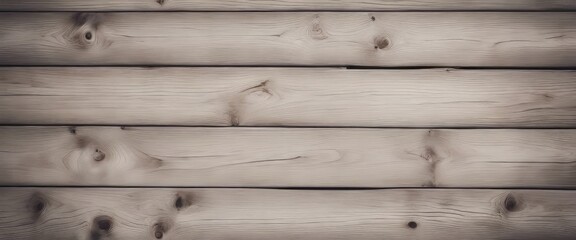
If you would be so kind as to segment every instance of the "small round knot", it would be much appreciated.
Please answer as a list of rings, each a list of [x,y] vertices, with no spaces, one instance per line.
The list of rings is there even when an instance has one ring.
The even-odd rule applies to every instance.
[[[158,222],[153,226],[154,236],[156,239],[160,239],[163,238],[164,234],[170,227],[169,225],[161,221],[159,222]]]
[[[163,237],[163,232],[161,231],[156,231],[154,235],[155,235],[155,238],[160,239]]]
[[[42,212],[45,206],[46,205],[42,202],[40,201],[36,203],[34,207],[34,210],[39,213],[40,212]]]
[[[328,36],[324,31],[319,21],[314,23],[313,23],[312,27],[309,32],[309,35],[314,39],[319,40],[323,40],[327,38],[328,38]]]
[[[186,208],[191,206],[193,203],[193,196],[189,193],[177,193],[173,205],[176,209],[177,210],[179,211]]]
[[[409,221],[411,222],[407,222],[409,223],[407,224],[409,228],[413,229],[417,228],[418,224],[416,222],[412,221]]]
[[[375,16],[371,16],[371,20],[374,21],[376,20]]]
[[[28,207],[32,213],[33,218],[35,219],[39,218],[46,208],[47,202],[46,204],[46,199],[40,193],[36,193],[31,196],[31,197],[28,203]]]
[[[377,49],[384,49],[389,47],[390,46],[390,42],[387,38],[383,37],[379,37],[374,39],[374,48]]]
[[[175,202],[175,206],[177,209],[181,209],[183,206],[183,200],[181,196],[178,196]]]
[[[105,154],[101,151],[98,149],[97,148],[93,154],[93,159],[96,161],[100,161],[104,160],[105,156]]]
[[[510,212],[515,211],[517,208],[517,204],[518,206],[517,200],[511,195],[509,195],[505,198],[504,203],[505,209]]]
[[[102,220],[98,222],[98,227],[100,230],[109,231],[111,227],[111,222],[107,220]]]
[[[94,219],[94,223],[97,228],[102,231],[107,232],[111,230],[113,225],[112,220],[109,216],[99,216],[95,218]]]
[[[91,32],[86,32],[85,35],[86,40],[91,40],[93,36]]]

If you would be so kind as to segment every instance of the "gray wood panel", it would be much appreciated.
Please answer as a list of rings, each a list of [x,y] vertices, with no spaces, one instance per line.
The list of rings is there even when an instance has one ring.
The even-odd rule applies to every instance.
[[[217,1],[211,0],[93,0],[89,1],[83,0],[51,0],[47,1],[29,0],[1,0],[0,5],[0,11],[176,11],[254,11],[303,10],[326,10],[381,11],[428,10],[546,10],[576,10],[576,3],[572,0],[451,0],[429,0],[425,1],[411,0],[285,0],[221,0]]]
[[[0,196],[0,238],[14,240],[27,239],[158,239],[241,240],[277,239],[282,240],[304,239],[317,240],[390,240],[403,239],[444,240],[448,236],[455,239],[480,240],[492,239],[555,240],[571,240],[576,229],[576,191],[482,190],[383,190],[361,191],[272,190],[222,189],[130,189],[2,188]]]
[[[73,124],[149,125],[272,126],[347,126],[396,127],[576,127],[576,71],[500,70],[465,70],[443,69],[415,70],[355,70],[314,68],[310,69],[288,68],[32,68],[9,67],[0,69],[0,124]]]
[[[568,12],[362,12],[248,12],[238,13],[224,12],[184,13],[180,12],[145,13],[0,13],[0,64],[9,65],[325,65],[397,66],[471,66],[494,67],[576,67],[576,13]]]
[[[245,128],[197,128],[75,127],[1,127],[0,135],[0,185],[44,185],[171,186],[288,187],[504,187],[576,188],[576,130],[446,130],[402,129]]]

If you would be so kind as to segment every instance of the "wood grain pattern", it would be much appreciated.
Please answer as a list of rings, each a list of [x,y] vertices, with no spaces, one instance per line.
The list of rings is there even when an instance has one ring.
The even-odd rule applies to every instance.
[[[536,13],[530,12],[387,12],[374,13],[354,12],[312,12],[184,13],[180,12],[148,13],[0,13],[0,64],[9,65],[310,65],[415,66],[471,66],[496,67],[576,67],[576,14],[569,12]]]
[[[355,126],[391,127],[576,127],[576,71],[457,70],[451,69],[407,70],[372,70],[273,68],[29,68],[9,67],[0,69],[0,124],[73,124],[149,125],[274,126]]]
[[[0,238],[5,239],[162,239],[241,240],[273,239],[284,240],[300,239],[329,240],[356,240],[407,239],[444,240],[448,231],[451,238],[473,240],[497,239],[550,240],[572,240],[576,229],[576,192],[571,191],[485,190],[380,190],[358,191],[270,190],[225,189],[105,189],[3,188],[0,197]]]
[[[195,128],[75,127],[1,127],[0,135],[0,185],[7,185],[177,186],[276,187],[498,187],[576,188],[576,130],[486,130],[365,129],[239,128]]]
[[[0,11],[176,11],[276,11],[309,10],[320,11],[325,10],[372,11],[435,10],[554,10],[576,10],[576,3],[572,0],[442,0],[429,0],[425,1],[411,0],[404,0],[400,1],[394,0],[221,0],[217,1],[209,0],[95,0],[88,1],[82,0],[51,0],[47,1],[29,0],[1,0],[0,5]]]

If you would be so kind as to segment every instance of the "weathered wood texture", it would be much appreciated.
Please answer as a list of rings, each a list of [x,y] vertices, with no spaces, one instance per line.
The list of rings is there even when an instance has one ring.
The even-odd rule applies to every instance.
[[[240,128],[193,128],[75,127],[1,127],[0,135],[0,185],[11,185],[174,186],[294,187],[513,187],[576,188],[576,130],[485,130],[364,129]]]
[[[576,10],[576,2],[572,0],[454,0],[429,0],[425,1],[413,0],[404,0],[400,1],[394,0],[221,0],[217,1],[211,0],[93,0],[89,1],[83,0],[50,0],[46,1],[30,0],[1,0],[0,5],[0,11],[172,11],[176,10],[181,11],[258,11],[317,10],[379,11],[428,10]]]
[[[375,66],[460,66],[533,67],[576,67],[576,13],[568,12],[537,13],[531,12],[382,12],[378,13],[346,12],[317,13],[306,12],[190,13],[167,12],[157,13],[0,13],[0,64],[9,65],[237,65],[352,65]]]
[[[454,239],[479,240],[493,239],[552,240],[572,240],[576,229],[576,192],[571,191],[439,190],[304,191],[299,190],[181,189],[29,189],[5,188],[0,190],[0,239],[148,239],[247,240],[273,239],[284,240],[302,239],[319,240],[378,240],[411,239],[444,240],[448,236]]]
[[[451,69],[415,70],[373,70],[269,68],[31,68],[9,67],[0,69],[0,124],[85,124],[140,125],[289,126],[374,126],[397,127],[576,127],[576,71],[455,70]]]

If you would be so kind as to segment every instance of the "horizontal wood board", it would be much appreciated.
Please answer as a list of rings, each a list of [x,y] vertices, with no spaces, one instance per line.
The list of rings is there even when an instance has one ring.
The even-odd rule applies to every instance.
[[[576,122],[576,71],[430,69],[426,70],[360,70],[312,68],[50,68],[0,67],[0,124],[72,124],[224,126],[329,126],[374,127],[523,127],[529,128],[574,127]]]
[[[576,67],[576,13],[568,12],[201,12],[125,13],[15,13],[5,12],[0,14],[0,65],[256,65],[277,66],[294,65],[317,66],[370,66],[393,67],[417,66],[482,67]]]
[[[39,1],[35,0],[1,0],[0,5],[0,11],[296,11],[300,10],[309,11],[412,11],[424,11],[485,10],[517,11],[522,10],[535,11],[558,10],[576,10],[576,3],[571,0],[508,0],[504,1],[498,0],[430,0],[426,1],[408,0],[399,1],[395,0],[222,0],[218,1],[208,0],[103,0],[80,1],[60,0]]]
[[[279,187],[465,187],[576,188],[576,130],[509,130],[381,129],[261,128],[184,128],[164,127],[158,128],[134,127],[1,127],[0,135],[0,185],[107,186]]]
[[[0,11],[294,11],[303,10],[308,11],[312,10],[337,11],[425,11],[484,10],[519,11],[576,10],[576,3],[572,0],[508,0],[504,1],[498,0],[430,0],[426,1],[408,0],[399,1],[395,0],[222,0],[218,1],[208,0],[95,0],[88,1],[82,0],[52,0],[48,1],[28,0],[1,0],[0,5]]]
[[[2,188],[0,196],[0,238],[5,239],[194,239],[205,240],[309,239],[344,240],[417,239],[444,240],[448,233],[451,238],[473,240],[497,239],[550,240],[571,240],[576,227],[575,203],[576,191],[481,190],[383,190],[361,191],[255,190],[241,189],[78,189],[54,188],[28,189]]]

